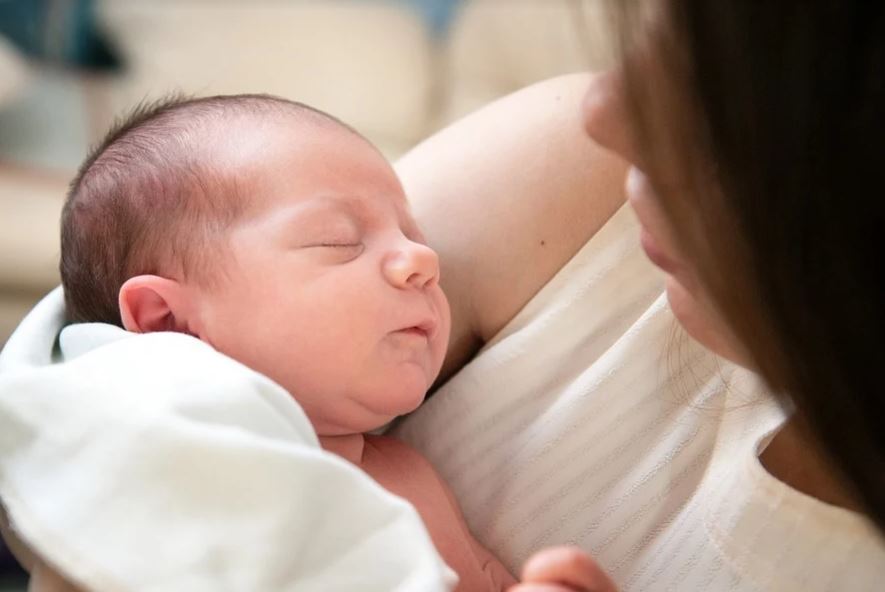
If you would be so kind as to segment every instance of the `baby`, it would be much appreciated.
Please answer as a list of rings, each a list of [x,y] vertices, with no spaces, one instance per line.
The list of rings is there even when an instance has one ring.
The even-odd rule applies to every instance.
[[[419,406],[443,364],[450,328],[449,306],[439,283],[439,263],[410,214],[404,192],[391,166],[367,140],[335,118],[301,104],[261,94],[171,100],[141,108],[110,134],[83,166],[74,182],[62,216],[62,276],[68,314],[72,322],[106,322],[137,332],[174,331],[193,335],[223,353],[268,376],[290,392],[311,421],[323,447],[358,466],[388,490],[408,500],[417,509],[444,561],[459,574],[458,591],[502,590],[516,582],[503,565],[472,537],[457,505],[443,481],[419,453],[393,438],[366,434]],[[537,580],[563,583],[567,580],[549,568]]]

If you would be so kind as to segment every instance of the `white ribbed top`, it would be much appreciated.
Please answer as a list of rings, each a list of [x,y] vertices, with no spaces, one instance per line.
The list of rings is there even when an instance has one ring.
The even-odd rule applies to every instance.
[[[469,365],[393,431],[423,452],[450,483],[475,534],[515,573],[533,551],[552,544],[577,543],[594,554],[624,590],[878,590],[885,579],[885,547],[866,519],[795,492],[766,473],[756,458],[768,437],[783,423],[784,414],[751,374],[716,358],[680,334],[663,295],[662,279],[638,248],[638,229],[630,212],[624,207]]]

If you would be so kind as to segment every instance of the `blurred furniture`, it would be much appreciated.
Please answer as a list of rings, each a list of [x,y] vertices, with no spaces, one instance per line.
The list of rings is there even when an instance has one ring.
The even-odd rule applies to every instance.
[[[405,0],[324,0],[320,1],[242,0],[209,3],[204,0],[95,0],[96,17],[125,67],[119,75],[85,74],[26,63],[0,39],[0,346],[35,300],[57,284],[58,216],[68,183],[81,159],[117,116],[144,98],[157,98],[175,89],[196,94],[267,92],[303,101],[335,114],[369,136],[390,158],[394,159],[437,128],[487,102],[533,82],[562,73],[602,67],[611,55],[601,11],[604,0],[463,0],[444,35],[438,35]]]

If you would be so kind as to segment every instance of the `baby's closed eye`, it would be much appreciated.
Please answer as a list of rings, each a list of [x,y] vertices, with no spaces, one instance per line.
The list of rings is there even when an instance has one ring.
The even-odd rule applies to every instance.
[[[362,248],[362,243],[358,242],[336,241],[325,241],[323,242],[319,242],[315,244],[304,245],[302,248],[321,248],[319,247],[328,248]]]
[[[301,245],[299,249],[308,254],[314,253],[319,260],[334,263],[341,263],[348,262],[357,258],[364,251],[364,243],[360,241],[333,239],[335,240],[319,240]]]

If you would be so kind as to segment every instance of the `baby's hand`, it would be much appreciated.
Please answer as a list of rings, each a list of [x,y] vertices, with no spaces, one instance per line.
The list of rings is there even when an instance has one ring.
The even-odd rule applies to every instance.
[[[522,570],[521,583],[509,588],[507,592],[617,592],[615,585],[589,555],[576,546],[563,546],[545,549],[535,554],[527,561]]]

